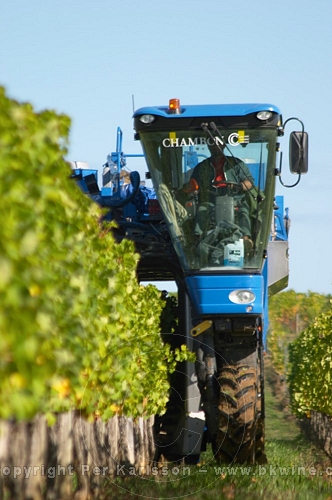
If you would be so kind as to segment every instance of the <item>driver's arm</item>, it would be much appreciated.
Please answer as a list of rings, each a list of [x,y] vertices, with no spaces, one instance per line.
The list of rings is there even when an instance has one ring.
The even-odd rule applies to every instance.
[[[240,176],[240,183],[242,187],[243,191],[247,191],[251,190],[254,184],[254,181],[252,176],[247,166],[244,162],[241,162],[240,167],[241,165]]]
[[[249,179],[245,179],[245,180],[241,182],[242,187],[244,191],[250,191],[248,190],[252,189],[253,185],[251,181]]]

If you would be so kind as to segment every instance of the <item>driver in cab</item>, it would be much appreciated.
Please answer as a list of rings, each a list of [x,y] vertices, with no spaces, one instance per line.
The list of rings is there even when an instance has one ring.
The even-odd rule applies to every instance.
[[[253,245],[251,238],[251,229],[249,209],[245,192],[251,190],[254,184],[253,178],[247,166],[244,162],[233,156],[226,156],[222,145],[214,143],[208,146],[212,156],[197,164],[193,171],[191,178],[195,180],[199,187],[199,205],[196,217],[194,232],[196,239],[200,239],[205,236],[211,223],[212,214],[216,203],[214,197],[228,195],[234,198],[236,206],[235,210],[237,213],[237,222],[243,234],[245,250],[247,253],[252,249]]]

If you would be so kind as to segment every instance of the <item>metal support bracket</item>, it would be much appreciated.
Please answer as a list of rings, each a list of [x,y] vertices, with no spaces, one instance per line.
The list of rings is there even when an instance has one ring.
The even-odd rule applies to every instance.
[[[209,328],[210,328],[213,322],[211,321],[213,320],[206,320],[201,323],[193,328],[190,332],[193,337],[195,337],[201,334]]]

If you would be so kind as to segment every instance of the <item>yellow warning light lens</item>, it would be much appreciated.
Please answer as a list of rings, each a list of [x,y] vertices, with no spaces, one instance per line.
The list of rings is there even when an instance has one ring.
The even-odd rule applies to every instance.
[[[176,112],[180,110],[180,100],[176,98],[174,98],[169,100],[169,107],[170,111]]]

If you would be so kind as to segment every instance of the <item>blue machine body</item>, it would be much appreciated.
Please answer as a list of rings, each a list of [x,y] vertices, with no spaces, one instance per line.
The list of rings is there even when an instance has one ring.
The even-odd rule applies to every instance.
[[[262,315],[264,311],[264,296],[265,288],[263,275],[226,275],[221,277],[218,275],[202,275],[199,274],[186,277],[187,289],[193,303],[197,304],[198,313],[202,316],[226,314],[248,314],[248,307],[250,307],[250,313]],[[255,297],[253,301],[246,304],[236,304],[230,301],[229,296],[234,290],[243,290],[247,290],[253,293]]]
[[[143,107],[135,111],[133,118],[144,115],[150,115],[163,117],[167,119],[171,118],[180,119],[188,117],[190,118],[213,117],[219,116],[222,117],[240,117],[245,116],[262,111],[270,111],[279,115],[281,115],[279,108],[273,104],[261,103],[239,103],[235,104],[216,104],[194,105],[185,105],[181,106],[181,111],[177,114],[172,114],[170,117],[169,107],[165,106],[151,107]]]
[[[288,236],[290,224],[289,211],[284,205],[284,197],[275,195],[275,181],[281,173],[276,166],[279,138],[285,131],[280,110],[272,104],[181,105],[177,99],[172,99],[168,106],[139,108],[134,114],[135,139],[140,141],[144,154],[123,154],[121,128],[117,130],[116,150],[107,156],[103,169],[102,188],[98,184],[98,172],[72,162],[72,175],[82,190],[101,206],[108,209],[105,220],[116,221],[111,230],[117,240],[132,239],[140,256],[137,272],[139,281],[175,281],[178,288],[177,320],[175,331],[162,333],[173,349],[184,345],[196,354],[196,363],[186,361],[170,377],[169,401],[164,415],[155,417],[154,432],[157,462],[161,453],[170,461],[185,460],[196,464],[205,442],[211,442],[215,456],[221,460],[253,462],[264,449],[264,408],[263,353],[267,341],[269,297],[288,286]],[[302,123],[302,132],[292,132],[291,171],[299,176],[307,171],[307,138]],[[137,172],[128,170],[127,161],[144,158],[148,167],[147,178],[151,179],[153,187],[147,187]]]
[[[217,315],[242,315],[246,316],[257,315],[263,318],[264,339],[266,336],[268,323],[267,318],[268,304],[268,251],[261,264],[253,269],[232,269],[184,269],[184,281],[188,294],[197,314],[202,318]],[[124,154],[122,150],[122,132],[118,127],[116,150],[109,155],[103,169],[108,169],[110,181],[97,190],[94,186],[90,193],[91,198],[104,207],[121,208],[122,213],[121,217],[123,226],[127,226],[125,220],[131,228],[142,229],[147,223],[157,229],[163,216],[159,206],[157,189],[144,187],[137,178],[131,178],[131,183],[124,183],[121,172],[126,171],[128,159],[143,157],[149,162],[149,154],[145,149],[144,154]],[[279,108],[271,104],[221,104],[216,105],[182,105],[180,113],[170,115],[170,110],[165,106],[140,108],[133,114],[136,125],[142,116],[154,116],[154,123],[147,127],[147,133],[156,124],[158,131],[164,131],[166,122],[171,121],[170,130],[184,122],[188,125],[190,120],[204,119],[208,121],[216,117],[226,117],[233,124],[238,117],[240,123],[247,117],[254,117],[260,112],[270,112],[274,120],[269,127],[277,130],[281,122],[281,114]],[[288,241],[288,209],[284,212],[283,197],[277,196],[275,200],[274,217],[274,234],[270,234],[270,240]],[[190,171],[207,155],[201,154],[191,138],[192,143],[182,151],[184,176]],[[255,185],[265,186],[272,179],[267,179],[268,170],[262,167],[262,162],[257,160],[250,163],[249,167]],[[233,290],[244,290],[252,292],[254,299],[249,302],[242,304],[232,302],[229,297]],[[77,177],[81,177],[79,183],[85,192],[89,192],[89,188],[84,181],[93,174],[98,183],[97,171],[76,169],[72,173]],[[151,272],[149,277],[152,281],[161,278],[160,274]],[[142,127],[136,127],[139,137],[142,133]],[[116,218],[111,209],[109,219]],[[248,125],[244,123],[242,128],[247,129]],[[178,243],[173,240],[175,250]],[[168,274],[165,279],[171,279]],[[236,130],[240,126],[234,125]]]

